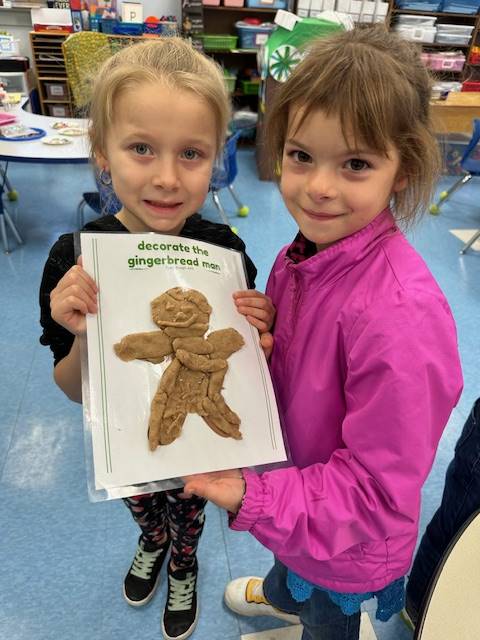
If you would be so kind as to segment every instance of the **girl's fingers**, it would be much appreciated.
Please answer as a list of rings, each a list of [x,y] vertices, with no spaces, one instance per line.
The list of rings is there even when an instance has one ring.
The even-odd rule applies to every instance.
[[[245,306],[241,306],[237,307],[238,312],[244,315],[250,315],[254,316],[259,319],[268,320],[272,314],[267,310],[260,308]]]
[[[251,315],[246,315],[246,318],[250,324],[258,329],[260,333],[267,332],[269,328],[268,323]]]

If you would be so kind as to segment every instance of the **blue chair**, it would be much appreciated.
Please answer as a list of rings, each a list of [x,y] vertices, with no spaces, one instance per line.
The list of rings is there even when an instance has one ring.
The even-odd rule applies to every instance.
[[[233,184],[238,172],[236,157],[237,146],[238,140],[242,131],[238,131],[227,139],[223,150],[222,161],[222,166],[215,167],[212,176],[210,187],[212,198],[222,220],[226,225],[230,225],[227,216],[218,194],[220,190],[227,187],[237,207],[237,215],[241,217],[247,217],[250,209],[240,201],[233,188]]]
[[[480,139],[480,119],[473,119],[473,131],[471,139],[468,144],[459,163],[465,174],[457,180],[451,188],[440,193],[438,201],[430,205],[429,212],[434,215],[439,215],[441,205],[455,192],[466,184],[475,176],[480,176],[480,159],[470,158]],[[480,236],[480,229],[473,236],[464,246],[459,253],[464,254]]]
[[[118,199],[111,185],[107,185],[101,184],[98,173],[95,169],[95,179],[98,191],[84,192],[81,200],[77,208],[77,225],[78,229],[82,229],[84,225],[84,210],[87,205],[98,215],[116,214],[121,209],[122,205]]]

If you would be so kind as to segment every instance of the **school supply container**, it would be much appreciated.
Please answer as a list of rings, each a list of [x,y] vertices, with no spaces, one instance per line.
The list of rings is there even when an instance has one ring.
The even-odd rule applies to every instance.
[[[477,13],[480,7],[480,0],[444,0],[441,10],[446,13],[460,13],[465,14],[472,15]]]
[[[456,45],[467,46],[471,38],[471,35],[464,36],[453,33],[437,33],[435,37],[435,42],[439,44],[443,44],[452,46]]]
[[[226,70],[224,70],[224,79],[227,89],[229,93],[233,93],[235,89],[236,79],[236,75]]]
[[[462,92],[480,92],[480,82],[478,81],[464,81],[462,85]]]
[[[210,6],[219,6],[220,4],[220,0],[202,0],[203,5]]]
[[[466,60],[465,55],[459,51],[448,52],[428,53],[428,61],[425,65],[432,70],[439,70],[462,71]]]
[[[219,50],[226,51],[237,48],[238,37],[225,34],[212,34],[210,35],[204,34],[202,35],[198,35],[198,38],[202,40],[204,49],[207,50]]]
[[[229,7],[243,7],[244,5],[244,0],[224,0],[224,6]]]
[[[280,9],[287,9],[287,0],[246,0],[246,6],[253,8]]]
[[[397,9],[425,12],[438,12],[441,10],[442,2],[437,0],[431,0],[423,2],[420,0],[397,0],[396,5]]]
[[[118,21],[114,28],[114,34],[121,35],[130,35],[134,36],[143,34],[143,23],[136,23],[124,22]]]
[[[276,28],[274,24],[270,23],[263,23],[259,25],[252,25],[242,21],[237,21],[235,25],[239,34],[240,48],[245,49],[253,49],[258,48],[266,42],[273,31]]]
[[[249,80],[241,80],[241,87],[243,95],[257,95],[259,91],[260,83],[259,78],[255,81]]]
[[[434,43],[437,30],[436,26],[429,27],[403,26],[396,25],[394,28],[398,35],[407,40],[416,42],[427,43]]]
[[[427,28],[435,26],[437,18],[428,16],[419,15],[403,14],[404,15],[399,15],[396,24],[397,26],[406,27],[417,27],[422,28],[427,27]]]

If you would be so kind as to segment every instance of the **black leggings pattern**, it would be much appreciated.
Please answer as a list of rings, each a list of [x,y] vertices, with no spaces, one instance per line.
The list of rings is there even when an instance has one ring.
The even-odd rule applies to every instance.
[[[178,489],[124,498],[124,502],[142,531],[143,538],[150,543],[160,544],[166,532],[172,541],[171,557],[176,566],[180,568],[187,568],[193,566],[200,537],[203,530],[205,519],[204,508],[207,500],[196,496],[189,498],[179,498],[178,494],[184,489]]]

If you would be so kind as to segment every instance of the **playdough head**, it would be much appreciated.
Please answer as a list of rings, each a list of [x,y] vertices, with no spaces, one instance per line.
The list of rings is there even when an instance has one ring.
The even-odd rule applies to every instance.
[[[205,297],[199,291],[177,287],[167,291],[152,301],[151,306],[153,319],[159,328],[163,329],[167,335],[174,337],[191,336],[203,336],[208,329],[210,315],[212,310]]]

